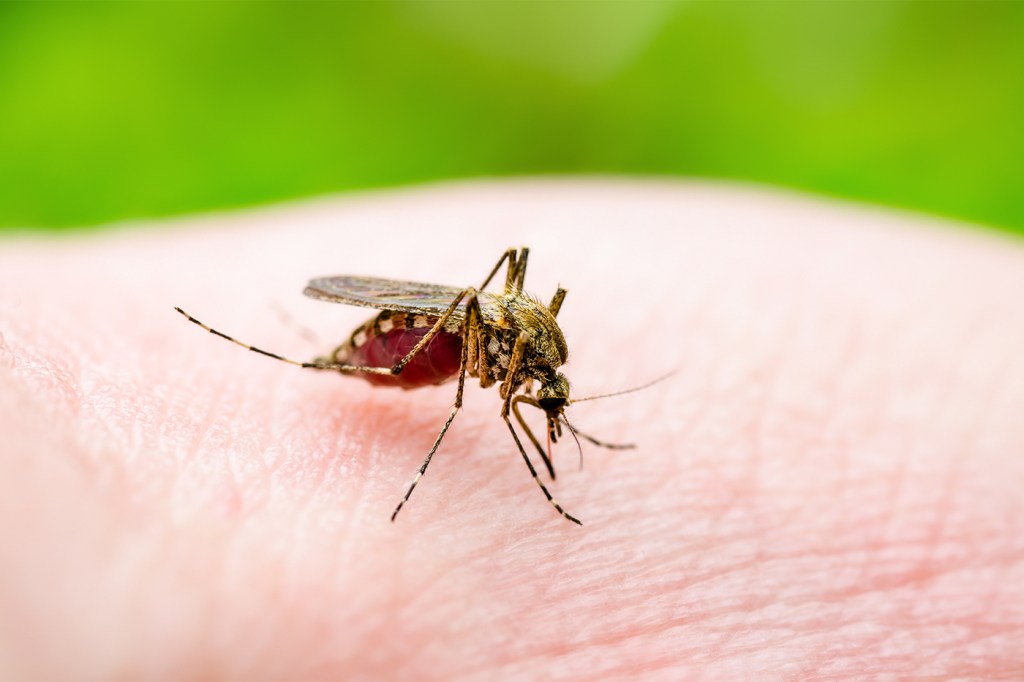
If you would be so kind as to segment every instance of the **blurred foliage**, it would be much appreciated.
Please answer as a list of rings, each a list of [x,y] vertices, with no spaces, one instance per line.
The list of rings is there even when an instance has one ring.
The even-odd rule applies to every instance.
[[[0,3],[0,226],[60,227],[244,205],[347,189],[395,185],[441,178],[538,173],[682,174],[755,180],[919,209],[1024,231],[1024,3],[810,2],[640,2],[65,3]]]

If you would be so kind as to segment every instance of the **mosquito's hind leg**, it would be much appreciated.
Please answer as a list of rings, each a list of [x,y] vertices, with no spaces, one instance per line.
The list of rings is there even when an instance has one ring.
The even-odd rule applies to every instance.
[[[245,349],[264,356],[303,368],[338,371],[344,373],[390,374],[390,370],[386,368],[364,367],[348,365],[342,363],[318,361],[310,362],[297,361],[244,343],[208,326],[178,307],[174,310],[190,321],[214,335],[220,337]]]
[[[395,509],[391,517],[393,523],[400,510],[409,499],[413,491],[425,472],[431,460],[462,405],[467,367],[470,338],[474,335],[478,335],[475,343],[479,343],[479,319],[476,314],[477,307],[475,292],[472,292],[467,303],[467,319],[463,334],[457,392],[454,404],[446,421],[405,494]]]

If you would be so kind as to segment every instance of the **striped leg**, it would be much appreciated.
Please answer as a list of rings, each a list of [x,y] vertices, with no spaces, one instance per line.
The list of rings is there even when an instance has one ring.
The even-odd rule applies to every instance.
[[[390,374],[397,375],[401,373],[407,365],[443,328],[461,301],[467,297],[475,298],[476,290],[472,288],[467,288],[461,292],[451,303],[444,313],[439,317],[434,325],[416,344],[409,352],[390,369]],[[464,371],[464,367],[459,371]]]
[[[516,268],[516,249],[510,247],[502,256],[479,288],[480,291],[485,290],[488,285],[504,263],[508,260],[508,268],[506,278],[506,290]]]
[[[514,393],[520,382],[518,376],[526,345],[530,339],[529,332],[523,331],[517,337],[506,372],[505,378],[498,390],[504,400],[501,412],[503,419],[508,417]]]
[[[521,293],[523,289],[527,265],[529,250],[527,247],[521,247],[519,253],[519,255],[516,266],[516,273],[514,286],[516,293]]]
[[[217,330],[210,327],[190,315],[179,307],[174,307],[176,311],[190,321],[214,335],[220,337],[245,349],[277,360],[303,368],[338,371],[344,373],[390,374],[391,370],[387,368],[363,367],[355,366],[332,362],[303,362],[290,359],[241,342]]]
[[[531,396],[523,395],[516,395],[512,401],[512,412],[530,441],[535,447],[542,460],[545,465],[552,480],[556,480],[556,474],[551,459],[541,446],[522,416],[519,409],[519,403],[524,402],[528,404],[539,408],[539,404]]]
[[[553,317],[557,317],[558,313],[567,293],[565,289],[559,287],[556,291],[551,302],[548,307]]]
[[[413,491],[425,472],[431,460],[462,405],[470,342],[470,338],[479,334],[479,319],[477,315],[478,308],[474,291],[467,302],[467,318],[463,334],[458,384],[455,402],[445,423],[404,496],[395,509],[391,517],[393,523],[400,510],[409,499]],[[478,336],[475,343],[479,343]]]
[[[507,415],[505,414],[504,419],[527,466],[533,478],[547,499],[562,516],[578,525],[582,525],[582,522],[567,513],[553,497],[539,477],[536,470],[525,451],[521,442],[512,424]]]
[[[484,290],[504,263],[508,262],[505,285],[505,292],[521,292],[523,287],[529,250],[526,246],[518,250],[511,248],[506,251],[479,288],[480,291]]]

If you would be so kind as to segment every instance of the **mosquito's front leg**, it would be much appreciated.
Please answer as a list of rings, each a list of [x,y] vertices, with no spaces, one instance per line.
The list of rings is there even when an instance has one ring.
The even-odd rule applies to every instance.
[[[548,308],[553,317],[557,317],[558,313],[566,295],[567,291],[559,286]]]
[[[531,405],[540,409],[539,403],[535,399],[530,396],[524,395],[516,395],[512,401],[512,412],[529,439],[536,449],[547,469],[552,480],[556,480],[556,474],[553,467],[553,463],[536,438],[521,414],[519,408],[519,403],[525,403]]]
[[[525,278],[529,249],[523,246],[520,250],[516,265],[516,272],[513,285],[515,293],[521,293],[523,288]],[[511,291],[510,287],[507,283],[505,291]]]
[[[483,292],[501,267],[503,263],[508,262],[508,267],[506,273],[505,292],[521,291],[523,286],[529,249],[525,246],[518,250],[512,248],[508,249],[502,256],[479,288]]]
[[[506,291],[508,282],[516,268],[516,249],[510,248],[505,251],[502,256],[486,278],[483,283],[479,288],[480,291],[484,291],[504,263],[508,260],[508,272],[506,276]]]
[[[553,497],[539,477],[535,468],[527,455],[517,434],[511,422],[506,414],[504,420],[509,429],[518,448],[534,480],[538,485],[545,496],[560,515],[581,526],[582,522],[567,513]]]

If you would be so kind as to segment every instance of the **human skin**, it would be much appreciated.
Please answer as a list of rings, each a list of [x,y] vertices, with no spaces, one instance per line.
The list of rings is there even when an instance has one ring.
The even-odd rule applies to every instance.
[[[899,213],[756,189],[676,182],[536,181],[465,184],[331,199],[59,238],[11,237],[0,245],[0,678],[9,679],[999,679],[1024,678],[1024,247],[1014,239]],[[554,495],[584,526],[560,518],[532,481],[500,417],[498,391],[469,384],[464,407],[415,493],[393,524],[388,519],[448,413],[455,385],[409,391],[372,387],[357,378],[297,368],[257,356],[203,332],[173,312],[174,305],[240,339],[303,361],[326,352],[370,312],[306,299],[298,292],[314,275],[362,274],[466,286],[479,284],[506,247],[531,246],[527,289],[546,301],[560,282],[569,292],[559,318],[570,348],[569,378],[577,397],[629,388],[674,369],[674,377],[639,392],[570,406],[573,423],[601,439],[636,442],[636,450],[608,451],[584,443],[584,469],[571,438],[556,445]],[[324,340],[312,345],[296,329],[301,323]]]

